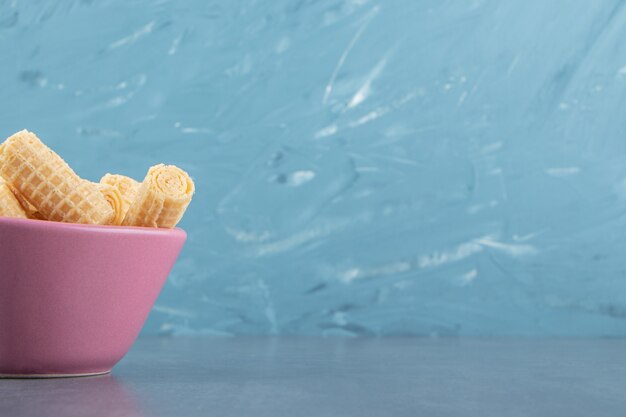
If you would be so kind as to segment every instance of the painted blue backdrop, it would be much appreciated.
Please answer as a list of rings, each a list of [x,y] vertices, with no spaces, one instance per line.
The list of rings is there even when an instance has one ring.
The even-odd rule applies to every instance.
[[[108,171],[142,178],[148,166],[160,162],[177,164],[189,171],[197,183],[197,194],[182,224],[190,238],[143,331],[151,334],[473,335],[626,335],[626,7],[623,1],[377,1],[369,0],[285,1],[32,1],[0,0],[0,126],[3,137],[25,127],[36,132],[84,177],[95,180]]]

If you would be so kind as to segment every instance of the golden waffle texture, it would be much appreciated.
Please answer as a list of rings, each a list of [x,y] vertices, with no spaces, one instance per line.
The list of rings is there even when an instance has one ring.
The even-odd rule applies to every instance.
[[[121,225],[123,219],[125,214],[124,205],[123,199],[120,192],[118,188],[108,184],[95,183],[95,184],[103,195],[114,211],[115,214],[113,218],[110,223],[112,225]]]
[[[23,195],[9,183],[6,184],[11,190],[17,199],[24,210],[28,218],[43,219],[37,211],[37,210],[33,205],[29,203]]]
[[[133,201],[135,200],[140,184],[139,182],[127,176],[116,174],[106,174],[101,178],[100,183],[110,185],[118,189],[123,200],[122,217],[124,217]]]
[[[122,224],[129,226],[136,226],[170,228],[175,227],[182,217],[192,198],[195,188],[193,181],[186,172],[175,166],[159,164],[150,168],[145,178],[138,189],[137,195],[126,215]]]
[[[18,190],[37,210],[43,218],[53,221],[92,224],[110,224],[115,214],[111,206],[95,184],[81,179],[69,166],[65,161],[40,141],[33,133],[23,130],[13,135],[6,140],[0,151],[0,174]]]
[[[27,218],[27,214],[16,197],[13,193],[9,184],[0,177],[0,216],[7,217],[23,218]]]

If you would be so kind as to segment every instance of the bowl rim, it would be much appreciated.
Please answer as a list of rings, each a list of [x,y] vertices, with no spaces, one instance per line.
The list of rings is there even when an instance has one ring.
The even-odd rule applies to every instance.
[[[0,216],[0,224],[9,224],[25,228],[46,230],[69,231],[88,233],[91,232],[99,234],[120,234],[174,236],[186,237],[186,232],[182,229],[177,227],[173,229],[130,226],[100,225],[89,224],[67,223],[33,219],[29,219]]]

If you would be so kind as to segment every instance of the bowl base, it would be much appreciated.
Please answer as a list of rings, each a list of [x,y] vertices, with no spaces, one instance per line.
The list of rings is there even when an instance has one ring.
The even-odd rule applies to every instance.
[[[0,379],[32,379],[55,378],[61,378],[84,377],[95,376],[108,374],[112,370],[105,370],[107,371],[102,371],[90,373],[62,374],[63,373],[53,374],[8,374],[0,373]]]

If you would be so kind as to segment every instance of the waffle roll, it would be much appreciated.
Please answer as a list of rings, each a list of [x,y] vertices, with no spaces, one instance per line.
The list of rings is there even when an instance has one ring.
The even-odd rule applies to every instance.
[[[195,185],[187,173],[176,166],[159,164],[150,168],[145,178],[138,188],[136,197],[129,209],[122,223],[127,226],[140,226],[149,227],[172,228],[179,222],[191,200],[195,189]]]
[[[11,190],[17,199],[24,210],[28,218],[36,219],[45,220],[41,214],[37,210],[18,190],[14,188],[11,184],[7,183],[8,186]]]
[[[123,219],[125,214],[124,207],[124,202],[120,192],[117,188],[113,186],[108,184],[94,183],[100,191],[107,201],[115,213],[113,218],[109,224],[114,225],[121,225]]]
[[[123,175],[115,174],[109,174],[109,173],[100,178],[100,184],[110,185],[116,188],[119,192],[122,199],[122,219],[124,218],[130,206],[135,199],[140,183],[132,178]]]
[[[9,184],[0,176],[0,216],[6,217],[23,218],[27,218],[27,214],[22,206],[19,201],[13,193]]]
[[[115,214],[113,209],[102,193],[95,184],[81,179],[69,166],[64,160],[39,140],[36,135],[28,131],[24,130],[14,134],[6,140],[0,149],[0,174],[8,182],[36,209],[40,216],[48,220],[64,222],[92,224],[110,224]]]

